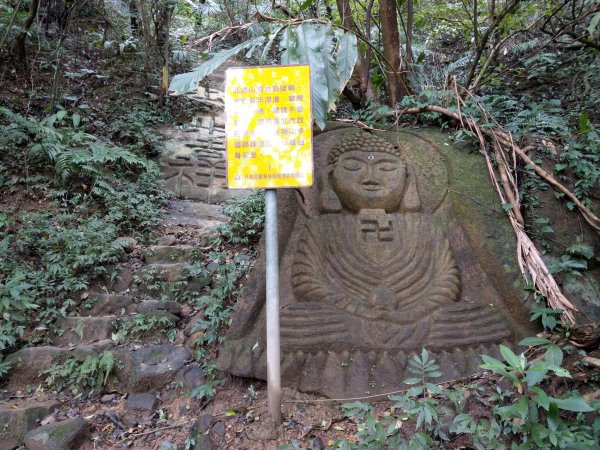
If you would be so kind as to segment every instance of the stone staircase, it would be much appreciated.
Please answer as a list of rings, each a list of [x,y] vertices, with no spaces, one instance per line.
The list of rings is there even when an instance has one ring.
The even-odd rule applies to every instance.
[[[60,319],[55,331],[47,332],[45,345],[28,347],[8,356],[6,360],[13,365],[8,380],[0,391],[0,450],[13,450],[24,442],[27,448],[45,449],[63,448],[52,442],[40,443],[38,437],[64,423],[64,448],[78,448],[82,437],[89,433],[88,423],[72,422],[80,416],[72,417],[72,397],[66,391],[54,392],[55,387],[46,383],[43,373],[72,358],[80,363],[111,352],[115,363],[107,382],[96,386],[94,394],[108,410],[105,414],[113,424],[131,427],[154,411],[159,400],[175,395],[173,385],[188,391],[205,383],[202,367],[192,359],[196,337],[192,335],[195,317],[202,316],[202,312],[179,300],[188,293],[198,293],[211,286],[213,279],[210,268],[202,269],[203,254],[207,249],[207,229],[226,221],[219,203],[231,198],[232,192],[225,189],[224,154],[224,123],[222,117],[222,94],[210,91],[196,93],[199,101],[204,101],[207,112],[198,115],[188,127],[172,130],[169,134],[169,154],[163,161],[164,183],[181,198],[172,201],[164,216],[160,229],[166,231],[156,244],[135,251],[123,266],[116,280],[110,280],[83,294],[77,315]],[[191,277],[189,268],[194,265],[196,269]],[[161,325],[147,330],[150,323]],[[245,195],[237,190],[234,195]],[[77,434],[69,434],[72,428]]]

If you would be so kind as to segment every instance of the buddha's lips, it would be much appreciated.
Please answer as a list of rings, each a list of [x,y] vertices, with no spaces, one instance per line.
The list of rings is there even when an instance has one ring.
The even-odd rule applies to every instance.
[[[366,187],[362,189],[370,192],[380,191],[383,189],[379,187]]]

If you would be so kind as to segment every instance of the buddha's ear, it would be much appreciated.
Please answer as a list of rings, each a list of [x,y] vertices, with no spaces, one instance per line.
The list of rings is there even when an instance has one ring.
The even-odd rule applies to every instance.
[[[318,187],[320,194],[319,201],[319,210],[323,213],[334,213],[342,211],[342,206],[336,193],[333,188],[331,177],[334,167],[333,165],[328,165],[322,173],[318,181]]]
[[[420,198],[417,185],[417,179],[413,168],[411,165],[407,165],[407,169],[406,173],[407,177],[407,184],[403,198],[401,207],[401,211],[406,212],[417,212],[420,210],[421,206]]]

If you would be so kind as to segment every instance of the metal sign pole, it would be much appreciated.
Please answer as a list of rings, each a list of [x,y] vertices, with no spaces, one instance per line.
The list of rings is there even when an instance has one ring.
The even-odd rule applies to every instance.
[[[280,362],[280,336],[279,313],[279,278],[278,245],[277,202],[277,189],[265,189],[265,220],[266,274],[266,319],[267,349],[267,365],[268,399],[270,416],[277,425],[281,423],[281,385]]]

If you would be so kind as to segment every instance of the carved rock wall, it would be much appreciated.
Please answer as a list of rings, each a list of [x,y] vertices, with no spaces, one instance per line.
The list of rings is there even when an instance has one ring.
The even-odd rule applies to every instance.
[[[221,203],[236,196],[248,194],[246,190],[228,190],[226,181],[224,97],[223,92],[212,89],[199,88],[191,98],[199,103],[206,110],[196,115],[190,124],[176,128],[171,129],[167,137],[165,155],[162,159],[162,179],[165,186],[180,198],[186,198],[211,203]]]
[[[328,154],[335,145],[357,131],[350,127],[338,125],[315,137],[315,173],[319,183],[298,193],[291,190],[279,190],[280,289],[282,326],[282,365],[283,383],[305,391],[338,398],[390,392],[401,387],[401,380],[407,377],[406,366],[409,355],[425,346],[436,354],[447,380],[467,375],[478,369],[480,353],[495,354],[499,342],[512,345],[522,337],[533,332],[514,260],[514,237],[503,211],[493,208],[497,201],[486,175],[486,169],[481,158],[448,145],[440,133],[403,131],[377,134],[392,145],[400,145],[405,163],[414,170],[422,206],[418,214],[382,213],[381,220],[390,226],[383,241],[361,249],[360,233],[354,239],[353,228],[360,229],[359,212],[324,213],[320,207]],[[266,379],[264,261],[261,256],[254,268],[218,361],[218,367],[238,376]],[[435,288],[422,281],[419,270],[438,278],[443,286],[445,270],[452,279],[453,262],[446,268],[439,262],[444,245],[448,245],[459,274],[460,291],[449,290],[448,296],[435,301]],[[411,298],[403,299],[401,292],[414,292],[419,306],[377,314],[378,306],[391,299],[411,306]],[[395,279],[403,270],[414,279],[415,283]],[[305,243],[309,229],[315,230],[312,246]],[[389,245],[382,255],[373,255],[371,249]],[[401,252],[412,252],[403,259]],[[361,302],[368,307],[360,310]]]

